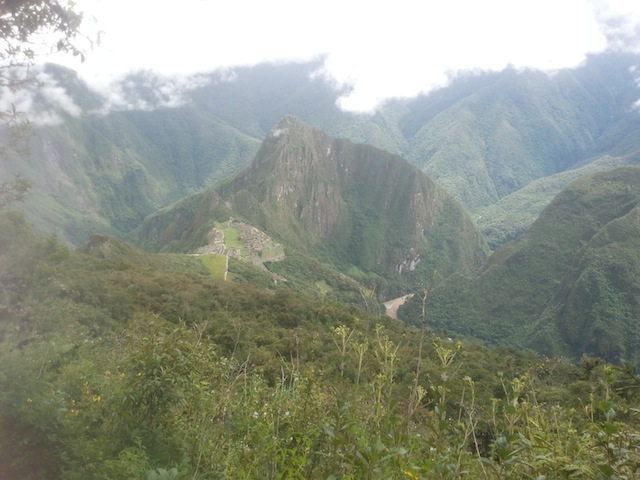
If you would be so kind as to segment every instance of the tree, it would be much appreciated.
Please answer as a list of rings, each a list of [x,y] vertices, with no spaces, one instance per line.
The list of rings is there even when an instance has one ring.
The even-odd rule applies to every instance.
[[[37,75],[33,67],[38,55],[60,51],[82,56],[82,52],[73,43],[79,32],[79,28],[82,21],[82,14],[75,11],[73,2],[64,3],[59,0],[0,0],[0,157],[5,158],[10,149],[24,154],[30,128],[29,118],[24,112],[20,112],[11,99],[19,90],[38,85]],[[30,181],[16,175],[11,181],[0,180],[0,208],[24,198],[30,186]]]

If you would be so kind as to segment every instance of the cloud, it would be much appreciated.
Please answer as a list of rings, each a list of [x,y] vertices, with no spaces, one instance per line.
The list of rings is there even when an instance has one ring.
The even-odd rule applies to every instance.
[[[41,72],[37,77],[41,85],[37,92],[38,96],[42,97],[44,103],[57,110],[72,116],[77,117],[82,113],[81,108],[77,105],[64,88],[58,85],[55,79],[51,75]]]
[[[82,113],[80,108],[69,95],[66,90],[58,85],[53,77],[41,71],[36,74],[37,86],[30,86],[13,91],[5,86],[0,89],[0,111],[5,112],[16,111],[19,120],[27,120],[37,126],[57,125],[62,123],[64,115],[76,117]]]
[[[369,111],[388,98],[415,96],[444,86],[456,76],[467,72],[496,71],[508,66],[552,71],[578,66],[588,55],[611,49],[639,51],[640,25],[640,6],[636,0],[473,0],[449,0],[445,2],[418,2],[407,0],[362,3],[333,0],[312,3],[289,0],[216,2],[211,0],[184,0],[178,7],[173,3],[150,0],[78,0],[78,8],[86,10],[87,27],[103,30],[102,46],[87,52],[85,64],[68,64],[91,83],[106,85],[130,71],[151,70],[166,78],[173,76],[187,78],[194,74],[266,62],[301,61],[324,58],[324,65],[319,74],[335,85],[350,87],[338,103],[346,110]],[[112,105],[133,105],[128,91],[115,93]]]
[[[640,53],[640,10],[636,0],[610,0],[608,1],[598,1],[594,2],[594,9],[597,20],[603,32],[607,39],[609,45],[612,49],[636,53]]]
[[[464,72],[497,71],[509,66],[517,68],[533,68],[550,71],[575,66],[583,62],[588,53],[603,51],[607,47],[605,35],[601,31],[589,5],[582,1],[565,0],[558,2],[543,0],[536,2],[519,2],[492,0],[481,2],[468,2],[452,0],[440,6],[438,10],[419,15],[404,2],[399,2],[399,9],[388,12],[381,8],[373,12],[373,16],[367,24],[359,29],[360,42],[354,42],[333,50],[328,54],[324,70],[325,75],[333,78],[340,84],[349,84],[353,87],[349,95],[340,99],[340,105],[347,110],[365,111],[389,97],[409,97],[428,92],[446,85],[456,76]],[[399,26],[391,29],[384,28],[388,24]],[[389,34],[398,36],[390,39]]]
[[[103,104],[98,113],[104,114],[114,111],[136,110],[147,111],[163,108],[174,108],[184,105],[187,101],[186,93],[194,89],[206,85],[212,79],[208,76],[198,74],[182,76],[163,76],[150,71],[141,71],[129,74],[125,78],[113,78],[106,84],[93,86],[96,92],[103,97]]]

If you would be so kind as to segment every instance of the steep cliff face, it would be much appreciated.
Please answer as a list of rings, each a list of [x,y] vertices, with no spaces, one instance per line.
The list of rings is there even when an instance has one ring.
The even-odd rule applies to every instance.
[[[135,236],[140,244],[156,249],[185,249],[195,246],[193,232],[200,232],[199,242],[204,240],[205,225],[234,216],[256,226],[288,247],[333,264],[343,272],[354,271],[375,274],[392,283],[420,283],[427,273],[438,270],[443,277],[455,272],[467,274],[478,268],[486,258],[486,245],[464,209],[453,197],[401,157],[369,146],[331,137],[291,116],[282,119],[267,135],[251,165],[241,173],[206,193],[192,198],[147,220]],[[189,217],[189,226],[183,223]]]
[[[484,247],[481,237],[475,230],[464,210],[453,198],[416,168],[400,157],[369,146],[331,137],[293,117],[285,117],[268,134],[250,168],[220,189],[219,193],[233,211],[240,213],[265,229],[303,250],[311,251],[316,247],[331,251],[331,256],[366,270],[391,269],[399,273],[413,271],[421,261],[428,260],[432,268],[440,268],[449,273],[455,271],[470,272],[484,260]]]
[[[221,196],[230,202],[231,208],[256,221],[260,221],[249,204],[243,201],[243,197],[247,192],[260,206],[260,213],[273,228],[292,227],[298,240],[311,243],[334,234],[339,225],[343,208],[339,166],[334,150],[333,139],[292,117],[285,117],[267,135],[250,167],[219,191]]]

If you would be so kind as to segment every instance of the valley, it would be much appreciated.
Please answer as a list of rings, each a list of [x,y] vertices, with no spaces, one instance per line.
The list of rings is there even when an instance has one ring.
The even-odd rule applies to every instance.
[[[201,258],[219,278],[250,277],[267,287],[283,283],[293,290],[384,312],[383,302],[417,292],[427,284],[438,287],[431,324],[452,332],[578,358],[584,354],[603,354],[609,358],[636,358],[638,349],[632,333],[638,311],[628,293],[616,293],[615,314],[620,329],[613,345],[601,351],[597,342],[561,343],[566,328],[556,315],[572,318],[565,298],[535,295],[552,302],[543,313],[525,293],[533,285],[529,267],[511,260],[507,270],[512,277],[503,307],[491,285],[500,285],[504,272],[489,282],[480,281],[505,257],[520,244],[539,251],[540,258],[551,257],[553,235],[566,228],[564,215],[540,247],[533,247],[530,231],[557,195],[588,175],[640,163],[639,117],[631,106],[638,95],[631,66],[639,60],[634,55],[611,54],[590,58],[584,65],[549,76],[536,72],[508,70],[460,78],[431,96],[389,101],[371,115],[343,113],[334,107],[338,92],[309,76],[316,64],[265,65],[238,70],[235,82],[206,82],[189,93],[191,100],[178,108],[65,117],[61,126],[41,128],[32,140],[33,155],[24,161],[12,158],[0,166],[4,175],[14,170],[31,178],[34,192],[21,207],[40,232],[54,233],[66,243],[82,246],[92,234],[115,235],[149,251],[210,254]],[[84,88],[73,72],[51,65],[47,71],[81,107],[99,105],[100,98]],[[542,287],[572,284],[569,270],[550,269],[535,279]],[[416,298],[399,308],[399,319],[416,325]],[[538,322],[545,323],[545,339],[524,333]],[[632,276],[605,289],[636,288]],[[510,319],[528,317],[524,329],[510,327]],[[465,290],[479,280],[482,286],[473,295]],[[486,306],[468,296],[494,298]],[[482,324],[496,327],[472,326],[471,317],[483,318]],[[276,77],[282,84],[274,96],[272,87]],[[558,256],[557,266],[572,262]],[[520,294],[511,291],[521,281]]]
[[[3,180],[16,172],[33,182],[27,200],[0,209],[0,478],[104,479],[333,478],[633,479],[640,475],[640,395],[640,140],[638,55],[617,52],[590,56],[580,66],[548,75],[531,69],[463,74],[429,95],[387,101],[371,114],[347,113],[336,106],[341,90],[317,76],[318,61],[260,65],[204,75],[179,104],[157,108],[100,109],[103,99],[70,70],[50,64],[45,71],[79,112],[62,111],[43,93],[34,106],[61,119],[57,124],[35,126],[29,157],[7,149],[0,171]],[[127,95],[154,99],[149,73],[139,72],[126,78]]]

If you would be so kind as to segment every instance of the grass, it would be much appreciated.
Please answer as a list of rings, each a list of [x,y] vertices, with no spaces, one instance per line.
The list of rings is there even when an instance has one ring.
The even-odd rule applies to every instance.
[[[284,253],[284,247],[281,245],[273,242],[269,242],[268,244],[264,246],[261,253],[261,257],[262,261],[271,261],[274,259],[283,257]]]
[[[224,279],[226,270],[227,261],[226,256],[213,254],[209,254],[205,255],[202,255],[198,257],[203,264],[208,268],[212,276],[217,279]]]

